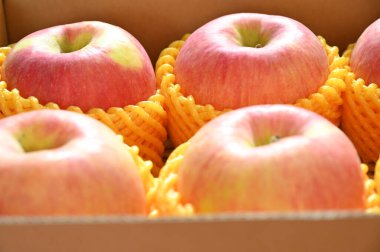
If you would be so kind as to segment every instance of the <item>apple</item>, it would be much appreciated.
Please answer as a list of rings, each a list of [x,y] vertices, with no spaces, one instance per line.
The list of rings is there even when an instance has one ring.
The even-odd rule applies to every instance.
[[[138,167],[126,146],[114,132],[102,123],[90,117],[78,113],[61,110],[37,110],[11,116],[0,120],[0,193],[0,215],[89,215],[122,214],[141,215],[146,214],[146,200],[143,183],[138,171]]]
[[[145,50],[138,40],[122,28],[107,23],[96,21],[84,21],[80,22],[56,26],[40,30],[28,35],[15,44],[5,60],[2,71],[3,80],[7,82],[9,89],[17,88],[23,97],[35,96],[43,104],[53,102],[64,108],[74,105],[85,111],[95,107],[105,109],[112,107],[123,107],[127,105],[133,105],[148,98],[156,92],[155,74],[152,63]]]
[[[239,108],[244,106],[260,104],[285,103],[295,103],[297,99],[307,97],[318,90],[328,78],[329,70],[328,58],[321,42],[307,27],[295,20],[281,16],[252,13],[238,13],[223,16],[209,22],[198,29],[190,35],[179,52],[174,68],[174,73],[184,95],[192,95],[197,103],[202,105],[211,104],[218,110]]]
[[[351,70],[355,73],[356,77],[362,78],[367,84],[373,83],[380,84],[380,19],[378,19],[368,26],[360,36],[357,41],[352,51],[350,62]]]
[[[183,153],[183,158],[178,168],[178,191],[184,204],[189,203],[193,205],[196,213],[244,212],[249,211],[306,211],[329,210],[364,210],[364,181],[359,158],[354,146],[342,131],[326,119],[316,113],[290,105],[276,105],[258,105],[242,108],[228,112],[212,120],[203,126],[189,141],[187,149]]]

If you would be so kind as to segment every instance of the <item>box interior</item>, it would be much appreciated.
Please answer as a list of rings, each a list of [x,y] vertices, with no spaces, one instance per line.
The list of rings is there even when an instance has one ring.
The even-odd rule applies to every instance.
[[[352,0],[348,2],[344,0],[331,1],[327,0],[273,0],[269,1],[255,0],[209,0],[205,1],[197,0],[184,1],[170,0],[158,1],[152,0],[134,1],[112,0],[107,1],[101,0],[69,0],[63,1],[37,0],[2,0],[4,14],[0,14],[0,43],[4,45],[16,42],[23,37],[35,31],[52,26],[62,24],[87,20],[96,20],[108,22],[123,27],[138,39],[146,49],[154,65],[159,54],[169,43],[180,38],[186,33],[190,33],[207,22],[215,18],[229,13],[246,12],[254,12],[287,16],[299,21],[308,27],[317,35],[321,35],[327,39],[328,44],[338,46],[342,52],[349,43],[355,42],[359,35],[366,27],[380,16],[380,6],[377,0]]]
[[[347,213],[333,212],[334,213],[274,214],[261,214],[208,216],[189,218],[165,218],[152,220],[144,218],[134,218],[123,216],[93,217],[76,217],[16,218],[0,217],[0,251],[53,251],[94,251],[254,251],[380,251],[380,216],[351,212]],[[0,45],[4,46],[15,42],[32,32],[55,25],[86,20],[99,20],[121,26],[135,36],[144,45],[154,65],[160,52],[171,42],[180,38],[186,33],[191,32],[208,21],[225,14],[241,12],[255,12],[288,16],[301,22],[307,26],[316,34],[325,37],[329,45],[337,45],[342,52],[349,43],[354,43],[363,30],[380,16],[380,5],[377,0],[334,0],[273,0],[269,1],[255,0],[192,0],[188,1],[166,0],[159,1],[151,0],[135,1],[111,0],[107,1],[97,0],[69,0],[61,1],[39,0],[1,0],[0,5]]]

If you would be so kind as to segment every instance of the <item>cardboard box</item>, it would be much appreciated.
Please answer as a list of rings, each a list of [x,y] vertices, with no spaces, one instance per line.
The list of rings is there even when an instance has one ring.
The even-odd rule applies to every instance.
[[[0,217],[0,252],[19,251],[113,251],[296,251],[371,251],[376,252],[380,251],[380,215],[373,215],[355,212],[316,212],[299,214],[293,213],[273,213],[222,215],[205,216],[190,218],[161,218],[157,219],[133,218],[125,216],[79,217],[59,217],[18,218]],[[324,36],[329,44],[339,46],[341,53],[349,43],[355,42],[359,35],[366,27],[380,16],[380,5],[377,0],[336,0],[332,2],[327,0],[273,0],[269,1],[249,0],[209,0],[205,1],[191,0],[187,1],[165,0],[160,1],[148,0],[139,1],[123,0],[68,0],[59,2],[46,0],[2,0],[0,4],[0,45],[13,43],[31,32],[54,25],[85,20],[100,20],[121,26],[137,37],[146,49],[154,63],[157,59],[159,52],[171,42],[178,39],[187,32],[191,32],[204,23],[223,14],[241,12],[255,12],[284,15],[298,20],[307,26],[317,34]]]

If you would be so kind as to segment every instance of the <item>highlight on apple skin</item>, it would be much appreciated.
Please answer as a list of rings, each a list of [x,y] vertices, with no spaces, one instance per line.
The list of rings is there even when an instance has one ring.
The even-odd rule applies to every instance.
[[[318,90],[328,78],[329,70],[328,57],[319,39],[314,33],[301,23],[288,17],[255,13],[238,13],[223,16],[211,21],[199,28],[189,36],[180,51],[176,60],[174,71],[177,83],[181,84],[181,91],[185,96],[192,95],[198,105],[212,104],[217,110],[234,109],[249,105],[281,103],[295,103],[297,99],[307,97]]]
[[[153,66],[144,48],[136,38],[125,30],[117,26],[98,21],[85,21],[76,23],[55,26],[40,30],[28,35],[16,43],[4,62],[2,72],[3,79],[7,82],[9,89],[17,88],[24,97],[34,96],[43,104],[53,102],[65,109],[70,106],[78,106],[84,111],[94,108],[107,109],[111,107],[122,107],[144,101],[156,92],[155,76]]]
[[[365,81],[367,85],[373,83],[380,85],[380,23],[380,19],[377,19],[365,29],[356,42],[351,54],[350,61],[350,65],[352,70],[355,74],[357,78],[361,78]]]
[[[224,114],[211,121],[201,128],[189,141],[188,147],[183,154],[183,160],[179,166],[178,177],[178,191],[181,195],[182,203],[189,203],[193,205],[196,213],[247,212],[258,211],[297,211],[342,210],[364,210],[364,192],[363,177],[360,167],[360,161],[354,146],[341,130],[327,120],[313,112],[290,105],[256,105],[235,110]]]
[[[36,110],[8,117],[0,120],[0,193],[0,215],[92,215],[121,214],[142,215],[146,214],[146,201],[143,182],[139,174],[137,165],[124,143],[112,130],[98,121],[82,114],[61,110]]]

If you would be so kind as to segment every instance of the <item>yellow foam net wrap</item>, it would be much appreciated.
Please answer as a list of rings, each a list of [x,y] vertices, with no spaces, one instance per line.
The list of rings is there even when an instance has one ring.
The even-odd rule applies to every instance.
[[[178,177],[178,171],[184,157],[184,153],[190,143],[188,141],[175,148],[169,157],[166,163],[162,169],[158,178],[150,189],[148,196],[148,203],[150,214],[148,215],[152,217],[165,216],[190,216],[196,214],[196,213],[192,205],[181,200],[181,196],[177,189]],[[365,194],[363,195],[365,202],[366,212],[380,214],[380,160],[376,163],[375,173],[370,172],[366,164],[361,164],[361,169],[363,174],[365,189]]]
[[[377,84],[373,83],[367,85],[363,79],[355,77],[355,73],[350,71],[346,78],[347,89],[343,96],[342,130],[348,135],[354,144],[363,162],[368,163],[375,163],[379,157],[380,151],[380,90]],[[349,61],[355,44],[351,44],[344,53],[343,55]],[[349,66],[346,67],[350,70]]]
[[[100,121],[112,129],[116,133],[122,135],[125,143],[130,146],[138,146],[142,158],[153,162],[152,172],[157,175],[160,168],[163,164],[162,156],[165,149],[165,142],[167,137],[166,126],[167,114],[163,107],[164,97],[157,91],[156,95],[151,96],[147,101],[142,101],[135,105],[130,105],[123,107],[115,107],[111,108],[106,111],[98,108],[94,108],[84,113],[79,107],[71,106],[66,109],[67,110],[85,114]],[[0,81],[0,119],[4,117],[32,110],[43,109],[60,109],[58,105],[52,102],[44,105],[40,104],[37,98],[33,97],[22,97],[17,89],[8,90],[7,85],[4,81]],[[0,68],[3,63],[7,55],[11,49],[10,47],[0,47]]]
[[[139,149],[136,145],[131,147],[127,145],[125,145],[127,150],[131,155],[138,169],[139,174],[143,183],[147,204],[148,202],[148,198],[150,197],[152,189],[156,187],[157,182],[157,178],[154,177],[152,173],[153,163],[150,161],[146,161],[141,158],[139,154]],[[147,210],[146,214],[150,216],[150,209],[148,203],[147,205]],[[123,141],[122,137],[120,134],[121,141]]]
[[[157,83],[161,88],[161,92],[165,99],[165,108],[168,114],[168,131],[170,139],[175,147],[187,141],[203,125],[212,119],[229,110],[220,111],[216,110],[212,105],[198,105],[192,96],[185,97],[181,92],[181,88],[180,83],[175,83],[175,77],[174,70],[176,58],[183,45],[190,34],[186,34],[182,39],[173,42],[166,48],[161,53],[156,64],[156,75]],[[295,105],[315,112],[323,116],[336,125],[340,125],[342,98],[342,94],[346,88],[345,79],[348,72],[346,67],[348,63],[348,58],[339,56],[339,49],[335,46],[329,46],[323,37],[319,37],[328,57],[330,74],[324,84],[319,88],[318,92],[312,94],[308,97],[302,98],[296,101]]]
[[[366,208],[368,213],[375,213],[380,214],[380,161],[379,159],[376,163],[374,174],[369,171],[368,166],[369,165],[363,164],[361,165],[362,170],[365,180],[365,192]]]
[[[188,141],[175,148],[174,150],[170,155],[167,160],[164,166],[161,170],[158,179],[154,182],[156,182],[151,188],[147,198],[150,213],[149,217],[170,216],[190,216],[194,214],[194,207],[190,204],[183,204],[181,201],[181,195],[177,190],[178,172],[179,166],[183,159],[183,154],[186,149],[188,145]]]

